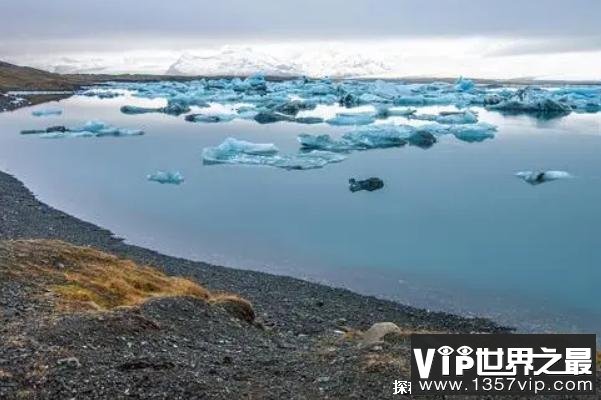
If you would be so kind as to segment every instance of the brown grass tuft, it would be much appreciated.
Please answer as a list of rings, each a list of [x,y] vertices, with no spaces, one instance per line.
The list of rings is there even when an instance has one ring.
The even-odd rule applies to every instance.
[[[254,312],[249,302],[233,294],[212,294],[192,279],[168,276],[155,268],[144,266],[89,247],[82,247],[55,240],[16,240],[0,242],[0,260],[6,259],[7,272],[15,276],[20,276],[29,281],[34,281],[58,295],[62,306],[69,309],[88,310],[107,310],[119,307],[137,306],[151,298],[160,297],[189,296],[222,305],[232,313],[247,321],[254,321]]]
[[[209,303],[221,306],[231,314],[250,323],[255,320],[255,312],[250,302],[236,295],[224,293],[220,293],[210,297]]]

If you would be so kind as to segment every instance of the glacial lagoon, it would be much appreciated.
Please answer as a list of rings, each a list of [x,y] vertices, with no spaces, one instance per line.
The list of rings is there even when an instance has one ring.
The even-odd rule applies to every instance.
[[[169,254],[239,268],[247,268],[313,280],[422,307],[490,318],[526,331],[601,332],[601,306],[598,301],[601,278],[601,123],[599,87],[530,89],[518,95],[518,87],[482,86],[464,82],[409,85],[391,82],[350,83],[289,81],[269,83],[249,80],[185,83],[117,84],[89,89],[65,100],[0,114],[0,169],[19,177],[43,202],[106,228],[130,242]],[[380,177],[386,185],[375,192],[349,192],[348,179],[363,179]],[[562,179],[543,182],[543,171],[559,171]],[[275,116],[270,111],[290,102],[299,110],[278,109]],[[49,127],[66,128],[46,133]]]

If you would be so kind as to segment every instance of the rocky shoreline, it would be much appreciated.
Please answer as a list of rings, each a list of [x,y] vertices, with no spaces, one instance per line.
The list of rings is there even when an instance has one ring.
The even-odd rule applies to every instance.
[[[252,303],[257,316],[257,325],[247,325],[194,299],[174,298],[152,301],[133,311],[124,310],[98,315],[65,314],[48,316],[40,311],[48,307],[28,297],[27,287],[7,279],[0,289],[0,338],[0,398],[80,398],[124,398],[126,392],[138,398],[337,398],[389,398],[394,379],[408,378],[408,341],[382,344],[371,349],[361,349],[355,338],[375,323],[386,321],[394,322],[405,332],[506,332],[510,331],[484,319],[468,319],[443,313],[435,313],[292,278],[228,268],[166,256],[151,250],[126,244],[108,231],[68,215],[38,201],[19,180],[0,172],[0,240],[27,239],[59,239],[73,244],[89,246],[144,264],[155,266],[168,274],[189,277],[211,290],[238,293]],[[162,328],[140,327],[139,315]],[[40,367],[45,371],[39,377],[31,375]]]

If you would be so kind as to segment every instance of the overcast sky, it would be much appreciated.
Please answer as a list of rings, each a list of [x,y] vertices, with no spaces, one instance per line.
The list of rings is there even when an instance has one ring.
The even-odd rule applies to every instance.
[[[176,51],[229,44],[337,41],[350,42],[357,41],[447,39],[485,38],[507,41],[486,50],[488,56],[509,56],[513,55],[601,51],[601,0],[298,0],[89,0],[0,0],[0,58],[14,60],[25,54],[82,52],[157,49]]]

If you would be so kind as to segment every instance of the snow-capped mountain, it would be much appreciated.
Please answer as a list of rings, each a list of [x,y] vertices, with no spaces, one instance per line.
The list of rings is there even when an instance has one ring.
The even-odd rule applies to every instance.
[[[265,53],[259,52],[247,47],[234,48],[227,46],[217,51],[207,51],[197,54],[185,53],[174,63],[169,67],[166,73],[172,75],[199,75],[203,76],[234,75],[245,76],[260,72],[267,75],[278,76],[288,76],[303,75],[294,65],[286,64],[271,56]]]
[[[334,49],[317,49],[305,52],[291,52],[287,54],[281,54],[277,57],[257,50],[250,47],[234,47],[226,46],[219,50],[198,54],[186,53],[170,66],[166,73],[174,75],[199,75],[206,76],[229,75],[247,76],[257,73],[274,76],[297,76],[304,75],[312,77],[358,77],[375,76],[383,74],[391,70],[382,62],[371,59],[355,53],[344,52]]]

